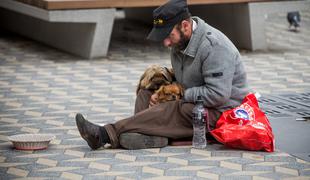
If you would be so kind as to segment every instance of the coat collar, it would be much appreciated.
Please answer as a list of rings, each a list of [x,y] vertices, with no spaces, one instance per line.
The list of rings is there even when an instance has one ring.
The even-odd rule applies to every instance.
[[[198,17],[192,17],[193,20],[196,21],[197,25],[196,29],[193,32],[189,42],[187,46],[184,51],[182,51],[183,54],[191,57],[195,57],[201,40],[202,35],[204,34],[205,28],[205,22],[201,19]]]

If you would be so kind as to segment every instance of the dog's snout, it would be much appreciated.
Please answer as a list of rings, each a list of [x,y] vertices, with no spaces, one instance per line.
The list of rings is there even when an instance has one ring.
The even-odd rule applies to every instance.
[[[173,100],[176,100],[178,98],[176,97],[178,96],[174,95],[172,96]]]

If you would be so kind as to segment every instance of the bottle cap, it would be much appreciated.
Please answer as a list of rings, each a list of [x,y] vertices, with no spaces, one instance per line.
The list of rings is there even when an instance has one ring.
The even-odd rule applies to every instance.
[[[197,97],[196,103],[203,103],[202,97],[200,95],[198,96]]]

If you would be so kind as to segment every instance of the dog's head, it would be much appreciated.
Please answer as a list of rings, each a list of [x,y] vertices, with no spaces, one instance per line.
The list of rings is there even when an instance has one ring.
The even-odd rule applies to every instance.
[[[159,89],[161,85],[166,85],[171,84],[174,78],[174,74],[172,70],[170,70],[167,68],[156,65],[151,65],[153,66],[148,67],[143,74],[140,79],[139,84],[137,88],[137,92],[141,89],[155,90]]]
[[[158,97],[158,102],[160,103],[169,101],[178,100],[182,98],[184,94],[184,90],[182,86],[180,84],[174,83],[173,84],[165,85],[161,86],[155,93],[157,93]]]

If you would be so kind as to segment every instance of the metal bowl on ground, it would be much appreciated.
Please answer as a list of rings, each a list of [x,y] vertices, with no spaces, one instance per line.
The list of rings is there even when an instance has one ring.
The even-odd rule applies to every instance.
[[[18,150],[39,150],[46,149],[51,140],[52,140],[56,137],[54,135],[48,134],[20,134],[16,135],[10,136],[7,138],[12,142],[14,147]]]

